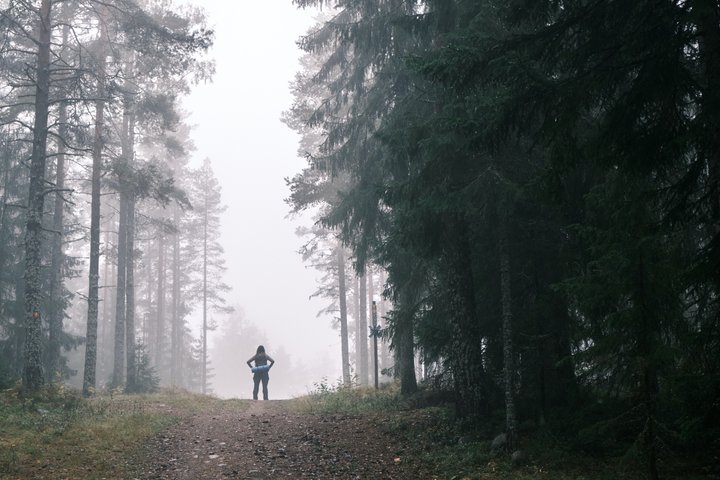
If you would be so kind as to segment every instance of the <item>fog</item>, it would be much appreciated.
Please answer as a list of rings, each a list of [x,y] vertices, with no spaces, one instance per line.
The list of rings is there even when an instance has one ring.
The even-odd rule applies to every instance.
[[[316,271],[305,266],[297,252],[302,240],[294,234],[298,225],[312,223],[309,217],[287,219],[288,207],[283,200],[289,194],[283,179],[300,171],[306,162],[296,154],[298,138],[280,120],[281,112],[289,107],[292,101],[288,86],[298,68],[299,51],[295,42],[312,24],[312,12],[296,9],[289,0],[266,2],[229,2],[225,0],[191,1],[207,10],[209,24],[217,31],[212,56],[217,63],[213,83],[196,86],[183,105],[190,113],[189,123],[194,125],[192,137],[197,149],[193,160],[199,164],[207,156],[221,183],[223,202],[228,208],[224,214],[221,237],[227,268],[225,282],[233,288],[226,298],[237,309],[233,315],[213,317],[220,327],[208,336],[212,376],[212,389],[219,397],[251,397],[252,378],[245,361],[253,355],[258,344],[263,344],[276,362],[270,374],[270,398],[283,398],[304,393],[325,376],[331,382],[341,376],[339,333],[331,328],[331,318],[315,316],[324,303],[308,299],[316,287]],[[190,322],[197,335],[201,319],[197,313]]]

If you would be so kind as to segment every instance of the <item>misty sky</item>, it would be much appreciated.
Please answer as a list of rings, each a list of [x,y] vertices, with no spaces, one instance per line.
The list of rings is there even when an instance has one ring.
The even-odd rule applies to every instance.
[[[299,51],[295,42],[312,24],[312,12],[299,10],[288,0],[241,2],[222,0],[196,0],[189,2],[204,7],[216,32],[216,40],[212,55],[216,61],[216,73],[212,84],[196,86],[183,105],[191,112],[190,123],[195,125],[192,136],[197,148],[194,158],[196,164],[208,157],[221,184],[223,201],[228,208],[224,216],[221,242],[224,247],[228,270],[225,280],[232,288],[229,303],[243,307],[247,320],[268,333],[268,351],[281,346],[295,359],[304,364],[321,365],[331,380],[340,376],[339,345],[338,333],[330,328],[330,319],[315,317],[323,301],[307,299],[315,288],[316,271],[304,266],[297,251],[303,241],[294,234],[299,222],[310,224],[310,219],[287,220],[288,207],[283,201],[289,194],[283,178],[291,176],[303,169],[306,160],[297,157],[297,136],[280,121],[281,112],[289,107],[292,101],[288,86],[298,68]],[[255,352],[247,352],[248,359]]]

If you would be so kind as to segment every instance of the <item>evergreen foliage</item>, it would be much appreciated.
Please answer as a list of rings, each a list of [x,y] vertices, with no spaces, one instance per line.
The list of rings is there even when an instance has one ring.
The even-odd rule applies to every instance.
[[[136,357],[135,366],[134,381],[132,387],[127,389],[128,393],[153,393],[159,391],[160,383],[160,378],[155,369],[151,364],[150,358],[144,345],[141,343],[136,345],[135,352]]]
[[[338,229],[355,256],[358,272],[370,261],[388,271],[385,294],[394,303],[386,333],[398,353],[415,349],[443,383],[449,378],[459,416],[480,421],[504,409],[511,448],[515,421],[548,423],[586,445],[633,444],[649,478],[660,477],[659,451],[669,447],[687,453],[706,439],[702,461],[710,461],[720,423],[712,408],[718,397],[718,284],[720,232],[719,141],[720,97],[713,83],[720,78],[720,8],[713,1],[671,2],[532,2],[357,0],[334,2],[296,1],[297,6],[332,6],[334,11],[298,42],[311,58],[304,61],[290,126],[303,135],[303,143],[320,145],[307,156],[310,165],[290,182],[293,209],[309,203],[323,205],[321,223]],[[399,369],[404,391],[412,391],[412,380]],[[344,178],[342,190],[326,179]]]

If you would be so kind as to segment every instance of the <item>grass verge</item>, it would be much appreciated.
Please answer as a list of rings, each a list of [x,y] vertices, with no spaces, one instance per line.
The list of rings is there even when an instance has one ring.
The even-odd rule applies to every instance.
[[[167,392],[149,395],[105,395],[84,399],[77,392],[62,388],[47,389],[31,399],[23,400],[18,397],[16,389],[0,392],[0,479],[55,479],[59,478],[80,479],[127,478],[133,467],[129,459],[149,438],[173,424],[202,410],[219,406],[240,411],[247,408],[247,402],[219,400],[213,397],[181,392]]]

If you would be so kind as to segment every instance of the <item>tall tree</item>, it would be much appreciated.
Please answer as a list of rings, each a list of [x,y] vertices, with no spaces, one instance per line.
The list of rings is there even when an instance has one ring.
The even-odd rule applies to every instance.
[[[60,367],[61,357],[61,341],[65,311],[65,297],[63,281],[64,276],[65,256],[63,252],[64,229],[65,191],[65,179],[66,171],[65,160],[67,149],[66,143],[68,136],[68,103],[61,101],[58,107],[59,111],[57,122],[58,126],[56,143],[55,188],[52,231],[51,254],[49,299],[51,307],[49,314],[48,345],[46,368],[47,380],[52,383],[58,382],[61,377]],[[61,57],[65,56],[65,47],[68,43],[70,30],[68,23],[62,26],[62,49],[60,53]],[[62,15],[65,19],[69,17],[70,6],[66,4]]]
[[[99,17],[100,33],[97,43],[96,56],[98,73],[96,91],[94,133],[92,153],[91,184],[91,212],[89,284],[86,345],[84,367],[83,392],[85,396],[91,395],[96,387],[98,306],[99,302],[99,281],[100,235],[100,221],[101,183],[103,156],[105,116],[106,78],[105,66],[106,62],[106,43],[109,39],[105,11],[101,7]]]
[[[221,189],[217,179],[214,174],[209,159],[205,159],[202,166],[196,171],[193,191],[194,207],[197,217],[198,240],[200,244],[201,266],[201,275],[197,287],[201,299],[202,317],[202,393],[206,393],[208,389],[208,379],[207,375],[208,365],[207,343],[208,333],[215,329],[215,324],[209,316],[212,312],[225,313],[232,311],[230,307],[225,306],[224,294],[230,289],[222,280],[222,274],[226,269],[223,256],[224,250],[219,242],[220,226],[220,216],[227,208],[221,204]]]
[[[52,5],[51,0],[42,0],[39,7],[37,22],[35,26],[37,50],[37,61],[35,69],[36,89],[34,103],[33,146],[30,167],[30,181],[25,246],[25,291],[26,331],[23,373],[23,390],[28,394],[35,392],[43,385],[42,355],[41,280],[41,252],[45,189],[50,83],[50,55],[51,51]]]

